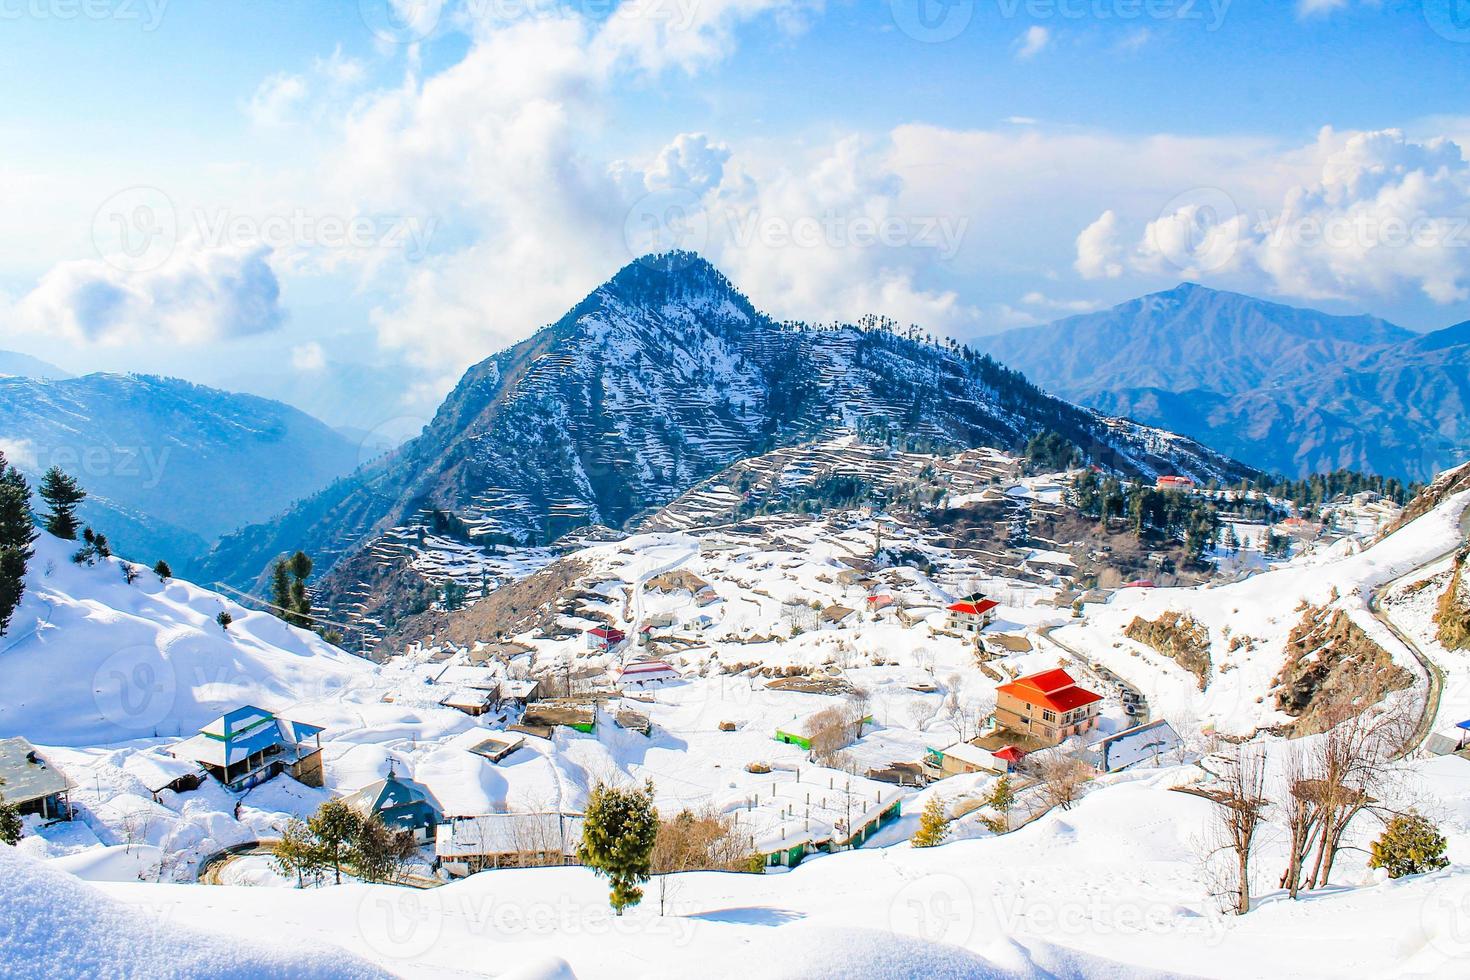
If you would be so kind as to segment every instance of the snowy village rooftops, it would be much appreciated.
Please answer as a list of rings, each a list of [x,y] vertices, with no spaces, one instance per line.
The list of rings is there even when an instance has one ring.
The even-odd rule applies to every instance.
[[[975,616],[981,616],[999,607],[999,603],[989,599],[981,599],[979,600],[964,600],[953,603],[945,607],[948,612],[962,615]]]
[[[440,815],[444,810],[430,790],[422,784],[390,773],[388,777],[374,781],[343,798],[343,802],[360,814],[365,816],[419,804],[423,804]]]
[[[738,828],[752,837],[756,851],[769,855],[797,852],[782,863],[796,863],[806,850],[831,844],[843,845],[860,843],[881,825],[899,814],[905,792],[890,785],[867,778],[825,768],[804,768],[794,771],[777,770],[760,778],[751,791],[737,799],[725,801],[720,809],[734,817]]]
[[[13,737],[0,740],[0,792],[6,801],[22,807],[66,793],[71,787],[71,783],[61,771],[49,766],[31,743],[24,738]]]
[[[173,746],[170,751],[176,758],[187,759],[222,768],[238,764],[257,754],[276,749],[291,749],[306,745],[323,731],[321,727],[278,717],[268,711],[252,706],[242,706],[205,725],[199,734]],[[317,751],[316,746],[310,746],[308,751]]]
[[[558,853],[567,857],[573,857],[581,840],[584,818],[582,814],[538,813],[504,813],[457,818],[439,825],[436,832],[435,849],[437,857],[447,860],[494,855],[510,855],[524,853]]]
[[[1102,700],[1101,696],[1078,686],[1070,674],[1065,669],[1058,668],[1018,678],[998,688],[998,693],[1009,695],[1027,703],[1059,712],[1067,712]]]

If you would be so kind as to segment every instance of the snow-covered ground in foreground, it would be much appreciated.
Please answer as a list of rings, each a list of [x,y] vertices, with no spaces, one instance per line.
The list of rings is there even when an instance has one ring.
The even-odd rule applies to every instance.
[[[200,958],[238,947],[268,958],[231,961],[249,975],[304,975],[291,958],[310,953],[319,973],[368,971],[333,950],[338,946],[390,972],[405,975],[636,976],[1220,976],[1457,975],[1469,972],[1470,762],[1452,757],[1405,764],[1448,838],[1455,868],[1416,880],[1380,882],[1353,852],[1335,870],[1332,888],[1293,903],[1271,891],[1282,864],[1282,828],[1267,827],[1258,861],[1260,907],[1244,918],[1221,916],[1201,880],[1201,847],[1212,805],[1170,788],[1200,780],[1197,766],[1146,767],[1096,781],[1081,804],[996,838],[972,812],[956,821],[951,842],[928,851],[904,844],[931,794],[953,804],[982,795],[994,777],[958,776],[907,796],[904,817],[856,852],[810,857],[790,873],[681,875],[670,882],[662,915],[659,883],[621,920],[608,913],[606,883],[578,868],[489,872],[431,890],[349,884],[296,891],[258,855],[228,865],[222,886],[172,884],[217,850],[274,836],[285,821],[393,771],[425,782],[451,816],[511,810],[579,810],[596,780],[653,781],[661,810],[711,803],[731,813],[751,813],[751,798],[781,780],[838,780],[772,733],[834,697],[768,688],[769,675],[797,669],[866,690],[875,725],[848,752],[857,771],[920,758],[925,746],[957,739],[942,707],[950,691],[978,711],[1001,676],[1056,666],[1060,653],[1035,630],[1068,622],[1056,635],[1147,691],[1155,716],[1243,732],[1278,721],[1265,696],[1301,601],[1337,604],[1411,668],[1415,663],[1366,607],[1369,591],[1430,563],[1457,543],[1467,492],[1369,549],[1352,540],[1306,553],[1268,572],[1222,588],[1120,591],[1076,621],[1048,601],[1063,585],[997,578],[984,586],[1003,601],[995,632],[1026,642],[979,665],[972,642],[946,629],[942,605],[978,574],[892,526],[881,530],[884,546],[913,549],[926,567],[854,569],[879,543],[876,523],[833,518],[772,521],[769,533],[645,534],[579,551],[590,567],[580,607],[561,618],[567,628],[659,618],[664,653],[684,677],[623,702],[653,721],[650,738],[603,721],[594,735],[562,729],[493,763],[469,750],[507,719],[469,716],[438,704],[445,651],[421,650],[378,667],[185,582],[160,583],[148,570],[128,584],[117,561],[72,565],[69,545],[43,538],[5,655],[14,682],[0,701],[0,735],[26,735],[72,780],[78,821],[37,828],[1,861],[0,922],[0,962],[32,967],[76,941],[93,973],[154,974],[178,937]],[[167,746],[226,709],[249,702],[322,726],[327,787],[311,790],[283,776],[238,797],[210,781],[192,792],[150,791]],[[1217,651],[1208,692],[1173,663],[1119,639],[1126,622],[1174,607],[1208,624]],[[569,661],[612,678],[626,655],[594,653],[578,634],[516,638],[532,650],[491,666],[498,672]],[[681,588],[643,589],[651,577],[674,569],[709,585],[714,602]],[[71,908],[93,916],[127,940],[72,939]],[[168,935],[137,951],[139,921],[96,893],[139,910]],[[837,624],[816,622],[814,606],[863,610]],[[863,607],[872,594],[894,595],[907,615]],[[40,896],[51,918],[10,897],[18,887]],[[1225,628],[1257,639],[1251,651],[1229,651]],[[1107,703],[1103,731],[1126,725],[1119,704]],[[1428,629],[1418,608],[1393,611],[1421,634]],[[1061,552],[1041,548],[1032,559],[1065,570]],[[1366,818],[1352,841],[1361,847],[1378,828]],[[1463,695],[1447,689],[1442,713],[1458,711]],[[237,618],[226,632],[213,619],[225,607]],[[772,777],[746,771],[756,760],[775,768]]]
[[[1357,856],[1346,858],[1337,887],[1294,903],[1269,890],[1283,852],[1280,832],[1268,831],[1258,857],[1264,897],[1246,918],[1217,914],[1198,879],[1198,843],[1212,804],[1167,788],[1194,778],[1193,766],[1143,770],[1005,837],[957,841],[924,851],[904,845],[810,859],[789,873],[757,875],[701,873],[675,876],[668,889],[666,914],[659,915],[656,881],[642,904],[618,920],[606,907],[606,883],[581,868],[495,871],[429,891],[349,884],[302,891],[267,888],[124,884],[97,885],[107,896],[161,918],[170,929],[206,926],[255,944],[268,922],[271,948],[295,950],[337,945],[400,976],[549,975],[596,977],[734,976],[809,977],[992,976],[1129,977],[1159,975],[1226,977],[1453,976],[1470,971],[1470,935],[1463,918],[1470,899],[1469,769],[1461,759],[1441,759],[1418,766],[1426,785],[1453,807],[1451,858],[1460,866],[1419,878],[1380,883]],[[551,972],[559,957],[571,972]]]

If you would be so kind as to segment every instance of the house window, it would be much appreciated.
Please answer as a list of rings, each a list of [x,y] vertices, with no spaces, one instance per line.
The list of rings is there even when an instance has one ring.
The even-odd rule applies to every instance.
[[[1056,719],[1056,713],[1050,710],[1043,710],[1042,715],[1043,721],[1048,722],[1054,722]]]

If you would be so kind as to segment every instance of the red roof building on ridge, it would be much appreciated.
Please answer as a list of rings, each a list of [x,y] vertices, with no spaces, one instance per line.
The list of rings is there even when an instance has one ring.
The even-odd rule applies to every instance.
[[[991,610],[998,608],[999,603],[993,600],[985,599],[977,602],[967,601],[959,601],[948,606],[946,611],[975,616],[979,616]]]
[[[1007,728],[1035,736],[1053,743],[1095,728],[1102,696],[1079,686],[1065,669],[1056,668],[1018,678],[997,688],[996,719]]]

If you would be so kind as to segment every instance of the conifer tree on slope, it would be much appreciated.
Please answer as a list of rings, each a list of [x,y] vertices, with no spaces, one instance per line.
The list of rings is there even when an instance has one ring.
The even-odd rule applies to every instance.
[[[23,595],[26,568],[31,555],[35,532],[30,508],[31,504],[30,489],[23,475],[5,461],[4,455],[0,453],[0,636],[7,631],[11,618]]]
[[[599,784],[593,789],[587,805],[582,840],[578,849],[579,858],[586,865],[611,882],[610,904],[619,916],[624,908],[639,903],[643,894],[638,885],[651,877],[652,858],[659,822],[653,803],[653,788],[650,782],[643,789],[619,788]]]
[[[39,487],[39,493],[50,509],[44,520],[45,529],[56,537],[75,541],[79,525],[76,515],[77,506],[86,498],[86,493],[75,480],[54,465],[44,475]]]

